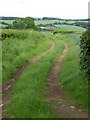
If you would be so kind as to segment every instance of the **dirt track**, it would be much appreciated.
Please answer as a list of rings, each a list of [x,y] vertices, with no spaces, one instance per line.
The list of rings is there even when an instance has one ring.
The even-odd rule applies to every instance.
[[[65,48],[62,54],[56,61],[51,70],[48,78],[49,92],[48,96],[47,100],[48,99],[51,104],[52,102],[52,110],[57,113],[60,118],[87,118],[88,116],[88,114],[76,108],[72,105],[71,104],[66,95],[60,87],[58,79],[58,75],[60,72],[64,58],[65,57],[68,50],[68,48],[67,44],[65,44]],[[3,98],[3,102],[0,108],[2,108],[3,105],[3,115],[4,113],[7,105],[12,96],[13,85],[14,81],[18,79],[21,75],[28,67],[31,64],[35,62],[47,54],[55,48],[55,44],[53,41],[52,44],[51,48],[46,51],[43,53],[34,57],[27,63],[13,76],[12,77],[3,87],[3,94],[4,92]]]
[[[70,102],[70,101],[64,92],[60,87],[60,85],[58,79],[58,75],[60,74],[61,66],[62,68],[62,63],[64,59],[64,57],[65,57],[68,50],[68,48],[67,44],[65,44],[65,48],[62,54],[56,61],[52,68],[48,78],[49,91],[48,98],[47,98],[50,103],[52,103],[52,110],[56,113],[57,113],[60,118],[88,118],[88,114],[84,112],[83,112],[80,110],[74,107]]]

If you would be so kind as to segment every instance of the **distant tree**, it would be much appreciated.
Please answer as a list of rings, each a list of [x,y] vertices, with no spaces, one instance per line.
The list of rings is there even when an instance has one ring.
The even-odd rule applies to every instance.
[[[26,28],[35,28],[35,26],[34,19],[30,17],[26,17],[24,20],[25,29]]]
[[[34,19],[30,17],[25,17],[27,18],[16,18],[16,19],[13,23],[13,28],[20,29],[26,29],[30,28],[35,29],[36,27],[35,26]]]
[[[24,25],[23,20],[23,18],[16,18],[16,19],[13,23],[13,27],[19,29],[23,29],[23,23]]]

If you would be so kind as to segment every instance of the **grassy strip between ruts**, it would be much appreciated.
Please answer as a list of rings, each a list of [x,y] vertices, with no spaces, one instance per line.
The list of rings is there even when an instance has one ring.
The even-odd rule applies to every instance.
[[[69,38],[68,43],[69,49],[64,61],[62,66],[63,66],[61,71],[60,74],[60,79],[63,90],[65,90],[66,94],[67,93],[74,105],[80,107],[82,109],[86,109],[87,111],[88,105],[88,86],[86,81],[84,77],[82,72],[80,70],[80,55],[79,57],[80,50],[79,45],[74,40]]]
[[[2,70],[3,76],[2,76],[3,81],[2,82],[4,83],[14,74],[29,60],[34,56],[39,54],[47,50],[51,47],[51,43],[50,39],[49,39],[41,33],[31,30],[27,30],[26,33],[28,32],[29,35],[28,35],[26,39],[16,38],[7,38],[3,41],[2,42],[3,47],[2,48],[2,54],[3,52],[2,59]]]
[[[57,57],[62,53],[64,46],[64,42],[59,40],[56,40],[56,48],[51,52],[47,55],[35,63],[29,66],[28,68],[18,80],[19,81],[15,82],[14,86],[12,99],[8,105],[6,112],[5,117],[14,118],[52,118],[56,116],[50,109],[50,107],[48,103],[45,99],[45,97],[44,97],[48,88],[47,85],[47,80],[49,71],[54,63]]]

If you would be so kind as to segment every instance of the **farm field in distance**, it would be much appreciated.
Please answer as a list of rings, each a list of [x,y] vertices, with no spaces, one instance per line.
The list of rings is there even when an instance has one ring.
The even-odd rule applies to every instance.
[[[62,20],[64,19],[58,20],[52,20],[34,19],[35,27],[33,23],[33,28],[25,28],[22,24],[19,29],[14,27],[18,27],[14,23],[15,20],[0,20],[0,27],[4,29],[1,30],[2,39],[0,41],[0,49],[2,49],[2,53],[0,53],[0,56],[2,56],[2,59],[0,59],[0,66],[2,63],[2,69],[0,72],[0,74],[2,70],[2,80],[0,83],[2,86],[2,117],[5,118],[88,118],[88,83],[84,74],[83,70],[81,70],[80,61],[80,55],[81,49],[80,47],[82,34],[86,31],[87,25],[82,28],[83,22],[87,23],[89,21],[83,20]],[[30,19],[31,23],[33,19]],[[29,19],[27,17],[27,22]],[[76,24],[79,23],[79,26]],[[67,115],[66,113],[67,110]]]
[[[53,25],[57,25],[56,26],[69,24],[70,26],[70,24],[73,25],[77,22],[81,23],[85,24],[83,23],[88,23],[88,20],[78,20],[80,21],[76,20],[67,20],[63,19],[59,20],[44,20],[40,18],[39,20],[37,19],[35,19],[35,25],[51,25],[49,24]],[[8,25],[2,25],[1,22],[8,23],[6,24],[11,24],[15,21],[13,20],[4,20],[0,19],[0,28],[1,26],[4,27]]]

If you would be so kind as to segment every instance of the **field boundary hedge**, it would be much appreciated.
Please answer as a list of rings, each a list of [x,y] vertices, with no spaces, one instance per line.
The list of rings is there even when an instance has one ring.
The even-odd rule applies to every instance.
[[[84,32],[81,37],[80,46],[81,50],[80,59],[81,69],[83,70],[87,80],[90,81],[90,30],[88,30]]]

